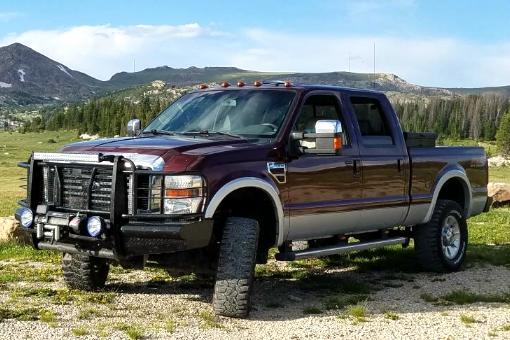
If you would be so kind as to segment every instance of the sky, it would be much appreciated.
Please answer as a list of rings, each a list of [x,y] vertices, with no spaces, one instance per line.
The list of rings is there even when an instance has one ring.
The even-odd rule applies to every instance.
[[[314,72],[347,71],[358,72],[373,72],[373,56],[375,43],[376,72],[393,73],[412,83],[428,86],[453,87],[474,87],[510,85],[510,0],[441,0],[336,0],[283,0],[233,1],[227,0],[205,1],[200,0],[184,1],[79,0],[55,1],[0,0],[0,46],[20,42],[71,68],[103,80],[109,79],[114,73],[167,65],[173,67],[233,66],[257,71]]]

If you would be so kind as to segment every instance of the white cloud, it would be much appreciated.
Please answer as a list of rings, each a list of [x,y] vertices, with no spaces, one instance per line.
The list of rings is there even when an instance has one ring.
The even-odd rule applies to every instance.
[[[8,22],[16,18],[21,16],[21,13],[17,12],[0,12],[0,22]]]
[[[67,66],[102,79],[107,79],[113,74],[120,71],[132,71],[133,59],[136,58],[137,69],[167,65],[172,67],[205,66],[235,66],[252,70],[273,71],[322,72],[347,70],[349,57],[351,55],[351,72],[372,72],[373,67],[372,50],[374,41],[376,43],[377,71],[397,74],[407,80],[420,85],[468,87],[506,85],[510,84],[510,41],[491,44],[475,43],[446,37],[368,36],[283,33],[255,28],[233,32],[219,32],[195,23],[183,25],[80,26],[59,30],[38,30],[9,35],[0,40],[0,45],[5,45],[16,41],[25,44]],[[413,5],[412,1],[396,1],[407,6]]]

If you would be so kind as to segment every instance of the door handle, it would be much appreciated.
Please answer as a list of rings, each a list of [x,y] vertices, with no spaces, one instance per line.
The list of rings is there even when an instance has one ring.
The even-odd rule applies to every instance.
[[[353,160],[348,160],[344,163],[347,164],[345,165],[352,166],[353,170],[353,174],[356,178],[357,177],[360,175],[360,160],[358,159],[351,159]]]
[[[398,172],[401,172],[402,171],[403,159],[397,159],[397,164]]]

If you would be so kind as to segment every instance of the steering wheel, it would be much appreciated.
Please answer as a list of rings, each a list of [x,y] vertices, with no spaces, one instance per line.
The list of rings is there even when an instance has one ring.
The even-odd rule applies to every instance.
[[[262,126],[267,126],[272,128],[274,130],[272,131],[276,131],[278,130],[278,126],[274,125],[276,124],[268,123],[261,123],[263,124],[258,124]]]

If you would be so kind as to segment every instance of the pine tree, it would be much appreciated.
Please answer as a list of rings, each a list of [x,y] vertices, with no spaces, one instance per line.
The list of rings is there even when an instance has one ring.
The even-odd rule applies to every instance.
[[[503,155],[510,155],[510,111],[508,111],[503,115],[496,137],[498,149]]]

